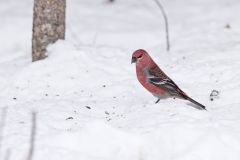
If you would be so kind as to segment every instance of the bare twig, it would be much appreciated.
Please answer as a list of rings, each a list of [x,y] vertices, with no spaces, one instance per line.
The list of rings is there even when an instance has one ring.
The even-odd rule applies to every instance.
[[[159,1],[160,0],[154,0],[160,9],[162,13],[165,23],[165,27],[166,37],[166,46],[167,44],[166,50],[169,51],[170,49],[169,33],[168,20],[166,13],[163,6]]]
[[[11,150],[9,149],[7,149],[6,154],[4,160],[10,160],[11,152]]]
[[[31,133],[30,146],[27,160],[32,160],[33,158],[34,151],[35,147],[35,143],[36,131],[36,114],[37,116],[36,112],[32,112],[32,122]]]
[[[5,124],[6,119],[7,115],[7,108],[3,108],[2,111],[1,115],[0,130],[0,155],[1,157],[1,153],[2,143],[3,135]]]

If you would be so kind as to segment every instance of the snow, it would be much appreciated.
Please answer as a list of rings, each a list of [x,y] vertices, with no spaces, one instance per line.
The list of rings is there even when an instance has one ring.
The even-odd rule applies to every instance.
[[[31,111],[37,112],[37,131],[35,145],[34,160],[48,159],[53,160],[119,160],[213,160],[240,159],[240,100],[239,96],[240,84],[240,39],[240,24],[238,16],[240,4],[237,0],[187,0],[183,1],[171,0],[162,0],[169,18],[171,49],[170,53],[166,53],[164,26],[161,13],[153,1],[119,0],[111,4],[103,0],[70,0],[67,5],[67,28],[66,39],[48,47],[48,59],[31,63],[32,0],[16,1],[0,1],[0,17],[1,21],[0,30],[0,90],[0,108],[7,108],[7,118],[5,124],[0,133],[0,159],[4,159],[9,148],[11,159],[26,159],[29,147],[31,123]],[[192,107],[186,101],[167,99],[155,104],[156,99],[141,87],[135,76],[135,66],[130,64],[132,51],[143,48],[147,50],[163,70],[189,95],[206,106],[208,111],[199,111]],[[213,89],[219,91],[218,98],[211,101],[209,97]],[[230,24],[230,28],[225,27]]]

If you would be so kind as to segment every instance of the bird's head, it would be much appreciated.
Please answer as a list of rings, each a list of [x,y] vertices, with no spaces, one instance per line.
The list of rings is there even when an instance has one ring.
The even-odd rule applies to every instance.
[[[148,54],[145,50],[141,49],[134,51],[132,55],[131,63],[136,63],[137,64],[142,61],[144,61],[149,58]]]

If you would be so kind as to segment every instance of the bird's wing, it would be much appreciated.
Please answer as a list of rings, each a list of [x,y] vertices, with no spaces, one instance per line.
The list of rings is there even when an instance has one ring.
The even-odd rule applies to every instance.
[[[149,82],[155,85],[156,86],[160,87],[164,87],[175,90],[178,88],[173,81],[169,79],[165,79],[157,77],[148,77],[148,82]]]
[[[157,87],[161,88],[167,91],[172,95],[174,96],[185,95],[185,93],[179,89],[179,87],[165,74],[157,67],[152,67],[154,68],[147,68],[143,71],[147,74],[146,79],[146,81],[156,86]]]

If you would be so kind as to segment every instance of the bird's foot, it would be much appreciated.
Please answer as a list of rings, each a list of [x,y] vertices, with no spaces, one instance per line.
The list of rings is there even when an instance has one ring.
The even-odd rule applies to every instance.
[[[158,100],[154,103],[157,104],[160,100],[161,99],[156,99]]]

